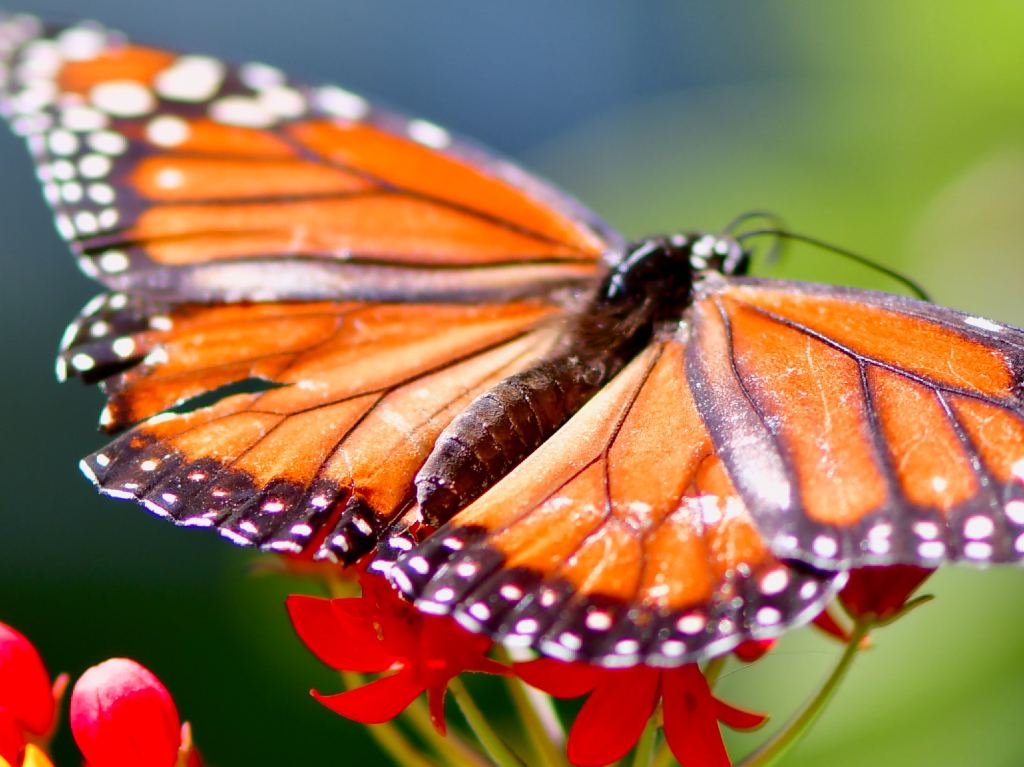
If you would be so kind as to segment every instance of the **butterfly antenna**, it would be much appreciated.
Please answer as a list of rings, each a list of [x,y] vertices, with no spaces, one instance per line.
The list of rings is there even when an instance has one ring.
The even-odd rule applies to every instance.
[[[760,231],[785,231],[785,227],[781,217],[771,211],[759,210],[752,210],[740,214],[733,219],[721,230],[720,235],[732,237],[738,241],[740,237],[734,237],[735,231],[743,224],[753,220],[762,219],[768,223],[768,227]],[[782,249],[782,242],[780,238],[776,238],[765,257],[769,264],[773,264],[779,259]]]
[[[909,277],[855,252],[814,237],[779,228],[772,227],[747,231],[734,238],[742,245],[748,238],[763,236],[775,236],[779,241],[784,240],[800,242],[825,250],[846,258],[876,271],[900,283],[922,300],[931,302],[931,298],[925,289],[915,281]]]

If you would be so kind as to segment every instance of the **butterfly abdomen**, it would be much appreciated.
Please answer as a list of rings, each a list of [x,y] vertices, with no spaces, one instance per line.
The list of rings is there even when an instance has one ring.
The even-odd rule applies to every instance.
[[[444,430],[416,479],[417,498],[424,518],[432,524],[443,523],[494,484],[561,427],[620,366],[609,367],[606,361],[599,362],[593,357],[570,353],[542,362],[531,368],[507,378],[479,397]]]

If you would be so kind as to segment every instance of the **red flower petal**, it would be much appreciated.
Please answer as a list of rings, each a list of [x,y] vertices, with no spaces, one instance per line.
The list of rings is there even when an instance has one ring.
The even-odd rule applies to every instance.
[[[730,761],[724,745],[716,716],[716,706],[705,679],[697,666],[692,664],[664,672],[663,691],[664,732],[670,749],[678,761],[687,767],[730,767]]]
[[[848,643],[851,637],[848,631],[838,623],[827,607],[819,613],[812,622],[817,628],[843,643]]]
[[[332,695],[324,696],[313,690],[312,695],[321,703],[342,716],[366,724],[376,724],[391,720],[405,709],[425,689],[412,671],[402,671],[395,674],[383,677],[356,689]]]
[[[408,657],[416,654],[422,627],[425,616],[417,611],[410,603],[401,598],[385,578],[361,571],[358,578],[363,592],[359,598],[338,599],[332,600],[332,606],[339,618],[348,625],[360,626],[364,633],[371,632],[380,646],[379,652],[390,657]],[[366,645],[372,641],[366,633]]]
[[[569,698],[578,697],[592,691],[603,678],[607,670],[584,663],[570,663],[546,658],[513,664],[514,673],[527,684],[557,698]]]
[[[713,697],[715,716],[719,721],[732,729],[741,731],[754,730],[764,725],[768,720],[768,716],[761,713],[741,708]]]
[[[333,600],[293,594],[286,599],[286,606],[295,631],[306,646],[323,662],[333,668],[365,673],[387,671],[394,663],[396,658],[385,650],[371,621],[346,615],[343,607],[335,603],[358,602],[358,598]]]
[[[18,764],[20,754],[25,745],[24,737],[12,714],[5,709],[0,708],[0,757],[13,765]]]
[[[176,762],[180,741],[180,723],[176,707],[168,691],[153,674],[136,662],[128,659],[115,658],[88,669],[75,684],[71,697],[70,718],[74,738],[90,767],[172,767]]]
[[[850,614],[856,617],[869,617],[876,621],[890,618],[901,610],[911,595],[934,570],[907,565],[888,565],[863,567],[852,570],[847,584],[840,593],[839,600]]]
[[[38,652],[26,637],[8,625],[0,623],[0,708],[4,708],[20,728],[37,735],[46,735],[53,725],[55,714],[55,704],[49,676]]]
[[[639,666],[626,670],[601,670],[601,681],[580,710],[569,733],[567,751],[568,760],[578,767],[598,767],[615,761],[627,753],[638,740],[657,703],[661,672],[654,668]]]
[[[484,635],[471,633],[447,616],[422,616],[419,628],[418,646],[413,654],[422,661],[421,668],[428,678],[428,685],[447,680],[463,671],[503,674],[508,672],[505,666],[484,657],[493,642]]]
[[[760,640],[747,640],[738,645],[733,651],[734,656],[744,663],[753,663],[761,658],[772,649],[776,642],[776,639],[764,639]]]
[[[377,680],[357,689],[329,696],[312,693],[322,703],[343,716],[366,723],[379,723],[393,718],[424,690],[428,690],[434,726],[443,733],[445,728],[443,700],[447,685],[453,677],[466,670],[505,674],[505,667],[484,657],[492,642],[486,637],[468,632],[448,617],[423,615],[401,598],[384,578],[363,573],[359,576],[363,591],[359,598],[326,600],[294,595],[288,599],[288,608],[295,630],[311,650],[322,660],[335,668],[363,672],[380,672],[397,669],[398,673]]]

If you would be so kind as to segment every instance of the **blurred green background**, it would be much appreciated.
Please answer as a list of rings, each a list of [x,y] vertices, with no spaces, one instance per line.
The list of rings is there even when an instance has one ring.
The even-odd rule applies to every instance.
[[[720,226],[741,210],[777,210],[793,228],[852,248],[916,277],[943,303],[1024,327],[1024,3],[996,0],[981,4],[875,0],[852,3],[788,2],[689,3],[593,0],[583,3],[386,0],[296,0],[289,2],[178,0],[173,3],[54,0],[24,4],[24,9],[58,18],[94,17],[148,42],[246,60],[265,59],[308,81],[334,81],[441,122],[511,155],[576,194],[628,235]],[[22,146],[0,135],[0,316],[3,322],[0,469],[0,617],[34,638],[52,670],[75,672],[114,654],[135,657],[165,679],[211,765],[385,763],[361,731],[311,701],[307,688],[335,689],[337,683],[296,642],[285,621],[282,596],[310,585],[248,574],[256,558],[211,535],[175,530],[132,506],[98,498],[75,468],[76,460],[102,443],[93,428],[101,399],[96,391],[54,383],[51,358],[64,324],[96,289],[78,273],[53,230]],[[825,717],[787,765],[1019,765],[1024,763],[1024,617],[1024,572],[949,568],[928,582],[938,600],[878,636]],[[803,629],[789,636],[763,662],[727,674],[720,689],[732,700],[785,717],[812,688],[836,655],[836,646]],[[795,250],[770,274],[888,288],[884,279],[819,252]],[[67,732],[56,747],[60,765],[77,764]],[[764,734],[731,740],[738,757]]]

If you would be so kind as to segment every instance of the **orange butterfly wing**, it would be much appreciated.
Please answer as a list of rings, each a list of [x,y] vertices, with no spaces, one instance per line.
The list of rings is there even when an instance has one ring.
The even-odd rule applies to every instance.
[[[0,53],[9,66],[3,106],[16,131],[27,137],[60,232],[69,240],[84,271],[118,292],[92,301],[66,334],[58,364],[59,373],[102,382],[109,401],[100,422],[109,432],[136,426],[82,463],[84,470],[106,494],[133,499],[180,524],[213,527],[238,543],[351,560],[366,552],[412,499],[414,477],[449,421],[494,384],[541,361],[556,342],[566,301],[594,280],[619,238],[576,203],[513,166],[453,138],[435,124],[391,114],[340,88],[299,86],[265,65],[230,66],[214,59],[135,46],[95,24],[49,29],[30,16],[0,19]]]
[[[164,330],[152,329],[119,340],[132,342],[145,361],[105,381],[109,402],[103,419],[109,429],[143,421],[83,463],[83,468],[105,494],[139,500],[155,513],[187,526],[214,527],[237,543],[351,560],[374,546],[376,535],[411,503],[412,479],[450,419],[497,382],[545,356],[556,334],[542,325],[555,309],[539,302],[472,306],[320,303],[228,306],[179,305],[162,317]],[[228,394],[212,405],[187,412],[165,412],[172,406],[216,387],[256,378],[280,385],[262,391]],[[118,325],[118,315],[108,307],[78,331],[87,340],[95,323]],[[65,354],[73,361],[83,353],[74,342]]]
[[[709,279],[686,316],[693,329],[686,364],[699,409],[722,459],[756,523],[779,556],[795,557],[828,568],[900,562],[932,567],[946,560],[1007,562],[1024,560],[1024,331],[907,298],[853,289],[761,280]]]
[[[514,645],[530,646],[554,657],[619,666],[641,663],[672,666],[725,652],[745,638],[772,636],[791,624],[811,618],[833,596],[838,577],[780,561],[759,534],[713,448],[686,382],[683,341],[678,338],[653,344],[593,398],[561,430],[505,478],[426,540],[388,565],[387,554],[378,563],[424,612],[452,613],[463,625]],[[392,545],[401,549],[410,545],[399,537]]]
[[[184,55],[127,44],[116,34],[94,25],[47,29],[29,16],[3,21],[4,54],[10,75],[3,106],[16,130],[28,138],[61,234],[71,241],[83,269],[112,289],[147,293],[168,300],[408,300],[534,294],[587,281],[617,236],[572,200],[503,161],[454,139],[438,126],[382,110],[339,88],[299,86],[265,65],[229,66],[213,58]]]

